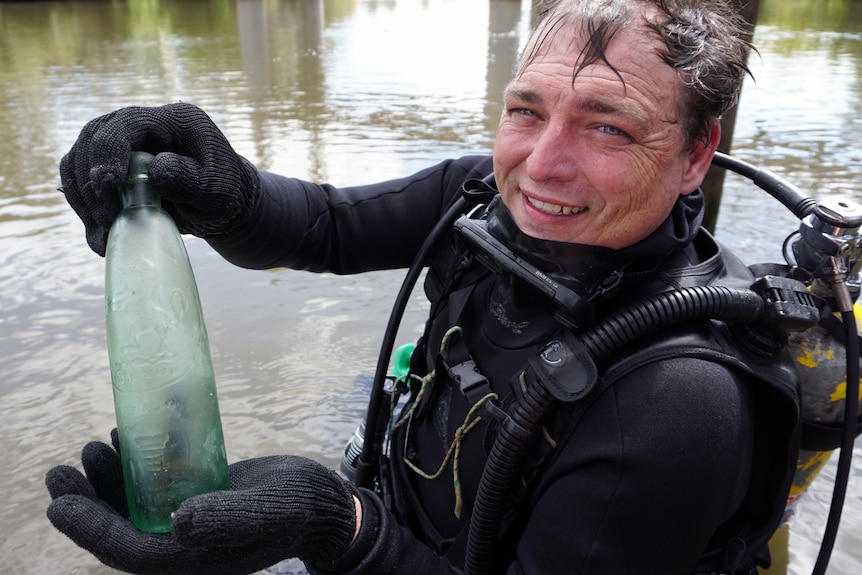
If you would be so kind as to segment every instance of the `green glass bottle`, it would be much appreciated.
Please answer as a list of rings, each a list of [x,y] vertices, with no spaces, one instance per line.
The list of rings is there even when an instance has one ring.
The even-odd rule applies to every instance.
[[[133,152],[128,178],[121,190],[122,210],[110,230],[106,251],[106,308],[108,349],[125,487],[132,522],[143,532],[170,532],[172,512],[189,496],[229,488],[227,461],[208,339],[196,283],[182,238],[172,218],[161,208],[159,196],[148,185],[147,170],[153,155]]]

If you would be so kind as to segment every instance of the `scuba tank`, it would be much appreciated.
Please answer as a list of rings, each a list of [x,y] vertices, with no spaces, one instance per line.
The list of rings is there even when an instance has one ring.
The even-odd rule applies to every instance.
[[[523,454],[521,430],[540,427],[542,419],[559,402],[577,401],[593,384],[596,362],[643,334],[639,324],[648,323],[648,331],[695,317],[710,317],[730,322],[757,322],[768,329],[770,335],[803,332],[795,341],[815,345],[824,335],[816,323],[823,298],[840,314],[846,342],[846,398],[843,415],[832,419],[836,428],[830,450],[841,446],[832,507],[814,574],[823,573],[829,560],[843,504],[854,439],[858,431],[859,343],[852,308],[859,291],[858,277],[862,251],[859,227],[862,222],[862,206],[851,201],[827,198],[819,203],[780,177],[717,152],[713,164],[743,175],[774,197],[803,221],[785,243],[786,266],[768,265],[768,275],[750,289],[731,292],[684,290],[679,301],[656,300],[637,303],[614,316],[617,325],[609,326],[602,322],[585,337],[566,338],[560,348],[544,352],[548,359],[555,360],[554,353],[566,353],[577,367],[580,387],[543,386],[540,377],[531,388],[538,392],[523,409],[516,405],[509,419],[514,421],[513,434],[499,433],[482,478],[491,477],[479,490],[472,515],[464,569],[470,575],[486,572],[497,541],[504,508],[498,504],[514,477],[518,454]],[[451,207],[420,250],[395,301],[381,349],[370,398],[361,453],[352,461],[357,485],[374,489],[387,501],[385,458],[380,456],[390,417],[391,386],[387,386],[387,369],[400,319],[413,286],[437,241],[470,206],[488,202],[497,192],[485,179]],[[461,216],[455,229],[481,262],[494,271],[506,273],[530,283],[554,305],[556,318],[566,327],[578,326],[582,315],[589,312],[589,294],[574,292],[507,248],[473,220]],[[807,391],[821,398],[833,376],[819,372],[815,376],[800,370],[803,383],[816,380],[824,383]],[[820,402],[809,399],[806,421],[818,423],[803,428],[816,428],[829,419],[815,412]],[[740,317],[727,313],[727,307],[736,307]],[[761,305],[744,309],[754,299]],[[500,464],[495,464],[495,450],[500,452]]]
[[[793,257],[786,257],[811,274],[810,292],[826,297],[827,305],[818,325],[790,339],[788,349],[795,360],[802,391],[802,435],[798,463],[785,513],[785,521],[795,516],[797,504],[836,448],[840,448],[834,489],[822,545],[814,569],[815,575],[825,573],[836,536],[850,472],[854,439],[862,430],[862,412],[860,408],[860,336],[858,322],[862,317],[862,307],[857,300],[860,290],[860,269],[862,265],[862,239],[858,233],[862,221],[862,206],[852,201],[834,198],[824,198],[813,212],[801,222],[798,238],[792,245]]]
[[[840,445],[841,425],[843,421],[847,394],[847,354],[843,336],[830,326],[817,325],[801,333],[791,334],[787,346],[800,376],[802,399],[802,413],[804,429],[798,463],[786,511],[785,522],[790,522],[797,514],[798,503],[834,452]],[[862,325],[862,305],[857,300],[853,309],[857,325]],[[834,313],[826,317],[839,321]],[[857,413],[862,421],[862,409]]]

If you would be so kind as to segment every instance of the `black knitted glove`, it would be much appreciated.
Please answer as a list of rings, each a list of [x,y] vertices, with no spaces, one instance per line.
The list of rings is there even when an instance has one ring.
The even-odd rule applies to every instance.
[[[126,176],[131,151],[144,151],[155,155],[148,172],[151,186],[161,194],[163,207],[174,219],[180,231],[203,237],[226,233],[240,224],[251,213],[259,183],[258,171],[236,152],[206,113],[191,104],[177,103],[154,108],[134,107],[124,108],[92,120],[84,127],[72,148],[60,161],[62,189],[68,202],[84,223],[88,244],[97,254],[104,255],[108,232],[121,207],[117,191]]]
[[[87,477],[71,466],[57,466],[47,473],[46,484],[53,500],[46,513],[54,526],[107,565],[120,570],[145,575],[227,575],[253,573],[292,556],[312,564],[325,565],[340,557],[348,548],[355,532],[356,518],[353,494],[345,482],[333,472],[309,459],[291,456],[275,456],[241,461],[230,466],[231,490],[215,492],[191,498],[183,503],[174,515],[171,534],[151,534],[138,531],[127,518],[119,456],[115,450],[103,443],[92,442],[83,449],[82,461]]]

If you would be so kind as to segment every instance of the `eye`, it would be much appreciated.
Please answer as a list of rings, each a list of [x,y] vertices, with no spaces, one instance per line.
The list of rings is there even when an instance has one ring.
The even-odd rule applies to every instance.
[[[612,136],[623,136],[627,134],[620,129],[613,126],[607,125],[602,125],[598,127],[598,130],[605,134]]]
[[[514,107],[509,109],[509,115],[519,115],[529,117],[539,117],[538,113],[534,110],[527,108]]]
[[[542,117],[535,109],[513,106],[507,109],[507,113],[508,120],[512,125],[527,128],[533,127],[542,122]]]

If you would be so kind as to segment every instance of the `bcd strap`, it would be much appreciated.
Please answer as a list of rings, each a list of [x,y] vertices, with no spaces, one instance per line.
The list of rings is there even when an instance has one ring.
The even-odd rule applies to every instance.
[[[800,448],[809,451],[831,451],[840,447],[844,431],[844,426],[843,421],[828,422],[808,420],[802,420],[802,436],[800,442]],[[857,416],[856,435],[862,434],[862,416]]]
[[[480,371],[468,350],[461,333],[458,331],[450,336],[445,346],[440,351],[440,360],[448,375],[457,385],[472,406],[491,391],[490,383]],[[450,325],[456,325],[475,286],[471,286],[457,290],[450,295],[450,302],[449,317]]]

